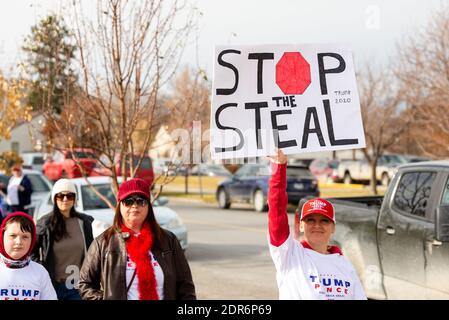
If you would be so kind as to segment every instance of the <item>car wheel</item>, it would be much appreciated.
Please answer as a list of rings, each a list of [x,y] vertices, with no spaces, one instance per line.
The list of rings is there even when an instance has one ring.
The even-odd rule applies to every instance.
[[[227,195],[225,190],[222,187],[218,192],[217,198],[219,207],[222,209],[226,209],[230,208],[231,203],[230,202]]]
[[[352,183],[352,179],[350,173],[348,172],[347,171],[344,175],[344,176],[343,180],[344,184],[350,184]]]
[[[388,185],[390,181],[390,180],[387,173],[383,173],[382,175],[381,182],[382,186],[388,186]]]
[[[266,203],[264,195],[262,191],[263,190],[256,190],[253,197],[254,208],[257,212],[261,212],[266,211],[268,207]]]

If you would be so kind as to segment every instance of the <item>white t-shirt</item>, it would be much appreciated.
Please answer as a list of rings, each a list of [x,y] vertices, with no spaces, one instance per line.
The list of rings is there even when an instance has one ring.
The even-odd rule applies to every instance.
[[[29,265],[23,268],[13,269],[6,267],[5,264],[0,262],[0,300],[57,300],[57,296],[47,271],[43,266],[33,261],[31,261]]]
[[[18,177],[12,176],[9,181],[7,188],[7,203],[10,205],[19,205],[19,199],[18,194],[19,190],[18,189],[23,178],[23,176]]]
[[[153,265],[154,272],[157,285],[156,289],[160,300],[163,300],[164,296],[163,286],[164,284],[164,276],[163,271],[156,259],[154,257],[151,251],[149,253],[150,259]],[[127,294],[127,300],[139,300],[138,281],[138,275],[136,274],[132,284]],[[135,268],[135,264],[130,258],[127,254],[126,278],[126,286],[128,286],[132,278]]]
[[[279,289],[279,299],[286,300],[292,299],[301,300],[360,300],[367,299],[357,274],[349,260],[345,257],[337,253],[333,254],[322,254],[310,249],[306,249],[289,235],[288,239],[279,247],[274,246],[269,243],[270,253],[275,265],[277,272],[276,276]]]

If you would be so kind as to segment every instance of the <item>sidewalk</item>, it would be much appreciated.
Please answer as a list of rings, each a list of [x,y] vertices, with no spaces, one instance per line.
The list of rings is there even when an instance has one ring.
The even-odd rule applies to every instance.
[[[350,185],[339,183],[319,183],[319,187],[321,195],[321,197],[343,197],[366,196],[372,195],[372,193],[369,185],[355,184]],[[189,183],[188,192],[190,194],[194,194],[198,195],[202,193],[204,195],[215,195],[216,191],[216,184],[206,183],[201,189],[197,183]],[[185,193],[185,185],[178,182],[176,183],[172,183],[165,185],[163,189],[163,193]],[[378,190],[379,194],[383,195],[387,187],[378,186]]]
[[[185,186],[176,185],[172,184],[168,184],[163,187],[163,193],[166,192],[181,193],[185,193],[186,189]],[[205,189],[207,188],[202,188],[202,190],[198,187],[194,187],[190,186],[188,188],[188,192],[194,194],[200,194],[201,192],[202,191],[204,195],[205,194],[215,194],[216,190],[216,188],[212,189],[211,188]]]

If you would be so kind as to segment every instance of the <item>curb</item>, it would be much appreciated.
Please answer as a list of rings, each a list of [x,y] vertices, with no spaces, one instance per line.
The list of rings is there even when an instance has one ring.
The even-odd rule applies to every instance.
[[[319,188],[334,189],[364,189],[365,186],[362,184],[352,184],[334,183],[321,183],[319,182],[318,184]]]
[[[174,197],[166,196],[169,200],[171,202],[179,202],[190,203],[195,202],[195,203],[212,204],[210,203],[200,199],[192,199],[188,198]]]

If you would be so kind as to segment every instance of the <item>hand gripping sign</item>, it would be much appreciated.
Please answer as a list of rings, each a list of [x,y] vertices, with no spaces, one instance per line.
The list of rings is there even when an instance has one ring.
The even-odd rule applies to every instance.
[[[211,154],[213,159],[222,159],[263,156],[274,153],[275,148],[282,149],[287,154],[361,148],[365,148],[365,140],[356,81],[351,51],[338,45],[261,45],[259,46],[219,46],[215,48],[215,54],[211,112]]]

